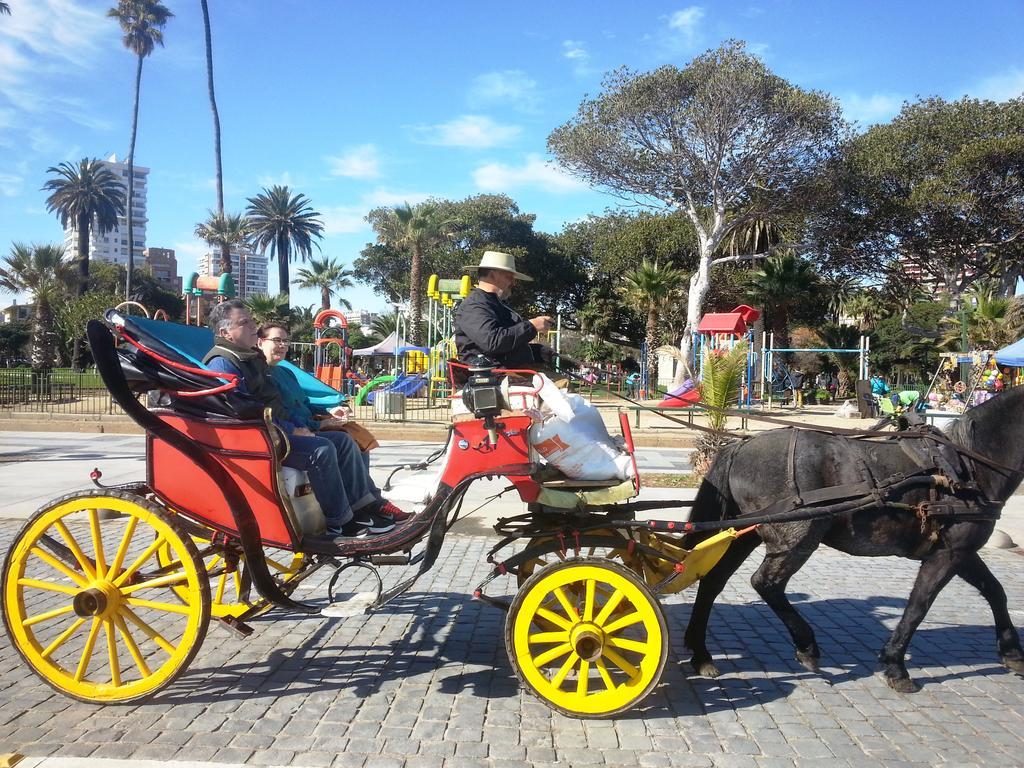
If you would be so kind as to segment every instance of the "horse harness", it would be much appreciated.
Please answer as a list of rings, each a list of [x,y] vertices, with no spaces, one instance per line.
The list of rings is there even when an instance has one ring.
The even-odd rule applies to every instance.
[[[920,522],[923,541],[911,556],[923,557],[939,543],[945,526],[953,522],[968,520],[994,520],[999,518],[1003,504],[988,499],[975,481],[974,459],[932,427],[901,433],[880,433],[891,439],[897,438],[902,451],[917,467],[916,471],[896,473],[879,479],[860,455],[855,459],[859,481],[803,491],[799,488],[796,469],[797,448],[803,428],[790,427],[786,465],[786,483],[792,495],[735,518],[751,524],[765,524],[815,519],[871,509],[899,509],[913,512]],[[928,491],[928,499],[912,504],[896,501],[905,492],[919,489]],[[829,430],[815,430],[828,434]]]

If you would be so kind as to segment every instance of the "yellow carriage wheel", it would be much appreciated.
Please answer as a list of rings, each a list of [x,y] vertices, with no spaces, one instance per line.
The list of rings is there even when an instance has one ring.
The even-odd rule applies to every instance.
[[[517,583],[520,588],[539,570],[554,564],[582,557],[596,557],[607,559],[623,560],[626,550],[620,547],[619,542],[626,542],[628,531],[608,528],[586,532],[588,537],[607,538],[608,543],[604,546],[585,545],[576,550],[574,538],[570,537],[560,540],[553,536],[539,536],[529,540],[526,549],[538,547],[547,551],[523,562],[517,570]],[[635,570],[633,562],[624,562],[627,566]]]
[[[577,559],[553,564],[534,573],[517,593],[510,607],[505,626],[506,649],[518,679],[555,710],[573,717],[607,717],[627,710],[639,702],[658,684],[668,655],[668,630],[662,609],[640,576],[624,566],[605,559]]]
[[[240,553],[236,569],[230,573],[225,570],[225,560],[222,552],[211,552],[202,559],[210,581],[211,593],[211,615],[216,618],[237,618],[247,613],[260,602],[260,597],[244,579],[245,557]],[[300,573],[305,562],[304,554],[278,549],[263,549],[269,569],[283,588]],[[157,552],[161,566],[174,561],[170,548],[164,545]],[[211,537],[192,534],[191,538],[201,553],[209,546]],[[272,603],[263,602],[255,612],[249,614],[248,618],[259,616],[274,607]],[[172,588],[180,598],[185,599],[187,592],[180,584]]]
[[[209,581],[194,544],[162,509],[143,498],[112,491],[73,494],[57,499],[33,515],[14,540],[5,560],[2,573],[3,619],[13,645],[37,675],[61,693],[86,702],[123,702],[144,698],[170,684],[191,662],[206,635],[210,616]],[[170,555],[169,563],[160,564],[156,552],[165,545]],[[118,514],[100,515],[102,509]]]

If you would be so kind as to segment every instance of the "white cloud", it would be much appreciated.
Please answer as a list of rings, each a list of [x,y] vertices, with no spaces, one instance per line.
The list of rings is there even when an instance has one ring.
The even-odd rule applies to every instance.
[[[548,192],[563,194],[587,189],[587,184],[572,177],[554,165],[547,163],[537,154],[530,154],[523,165],[517,167],[495,162],[480,166],[473,173],[473,179],[478,189],[485,192],[506,192],[517,188],[532,187]]]
[[[19,82],[23,76],[37,75],[40,70],[58,71],[70,69],[90,69],[94,67],[98,51],[118,38],[117,26],[108,19],[102,11],[85,8],[72,0],[35,0],[17,4],[10,16],[5,17],[0,29],[0,82],[8,84]]]
[[[209,245],[199,240],[177,242],[173,246],[176,257],[180,260],[183,258],[188,258],[193,260],[197,260],[211,250]]]
[[[275,175],[265,173],[257,178],[257,182],[259,186],[268,188],[276,185],[290,187],[293,191],[297,188],[304,188],[308,186],[303,179],[294,179],[288,171]]]
[[[365,216],[368,211],[364,206],[328,206],[320,208],[326,235],[351,234],[369,230],[370,226],[365,220]]]
[[[505,70],[505,71],[485,73],[476,77],[473,81],[468,97],[470,105],[474,107],[488,106],[492,104],[510,105],[514,108],[527,112],[534,111],[538,106],[537,82],[520,70]]]
[[[21,193],[23,178],[14,174],[0,173],[0,196],[9,197],[16,197]]]
[[[332,175],[359,179],[376,178],[381,175],[379,166],[380,162],[377,148],[372,144],[366,144],[353,148],[339,156],[328,156],[326,159]]]
[[[359,203],[354,205],[342,205],[319,207],[325,225],[325,234],[329,235],[350,234],[371,231],[370,225],[364,218],[370,210],[379,207],[390,207],[407,203],[414,205],[428,198],[430,194],[418,192],[402,192],[378,188],[360,197]]]
[[[1004,101],[1024,95],[1024,71],[1015,68],[1005,73],[988,77],[969,90],[970,94],[978,98],[996,101]]]
[[[446,123],[430,126],[414,126],[413,131],[420,142],[428,144],[469,148],[486,148],[506,144],[517,138],[521,131],[518,126],[502,125],[485,116],[477,115],[464,115]]]
[[[669,28],[682,37],[686,44],[691,46],[696,42],[697,28],[706,14],[701,6],[689,6],[670,15],[668,19]]]
[[[361,197],[361,203],[369,207],[391,206],[395,206],[407,203],[414,205],[427,199],[431,195],[423,192],[398,192],[382,188],[378,188]]]
[[[589,60],[589,54],[585,47],[585,43],[581,41],[570,40],[566,40],[562,42],[563,56],[568,59],[575,62],[585,61]]]
[[[872,94],[868,96],[862,96],[858,94],[848,94],[840,99],[844,115],[847,120],[853,121],[866,128],[871,125],[887,121],[896,115],[901,109],[904,99],[899,96],[891,94]]]

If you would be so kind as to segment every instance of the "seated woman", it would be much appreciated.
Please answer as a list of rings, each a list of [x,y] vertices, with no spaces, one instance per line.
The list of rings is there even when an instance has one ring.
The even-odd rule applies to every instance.
[[[269,366],[271,377],[279,391],[289,420],[319,437],[331,441],[337,453],[339,467],[352,469],[342,472],[346,493],[357,518],[361,509],[369,512],[378,520],[392,523],[406,520],[410,515],[385,499],[369,475],[369,449],[377,444],[366,429],[361,430],[373,443],[366,443],[367,450],[361,451],[361,447],[345,429],[349,425],[347,412],[341,407],[329,413],[317,408],[310,403],[292,372],[279,364],[285,358],[290,340],[288,327],[280,323],[266,323],[258,329],[258,347]]]

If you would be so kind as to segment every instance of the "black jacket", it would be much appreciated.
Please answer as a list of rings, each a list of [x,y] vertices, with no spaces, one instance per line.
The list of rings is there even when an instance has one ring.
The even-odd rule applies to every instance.
[[[518,367],[535,368],[535,355],[529,343],[538,335],[536,328],[502,302],[496,294],[474,288],[455,310],[455,341],[460,361],[472,365],[477,364],[480,355],[501,366],[513,368]]]

